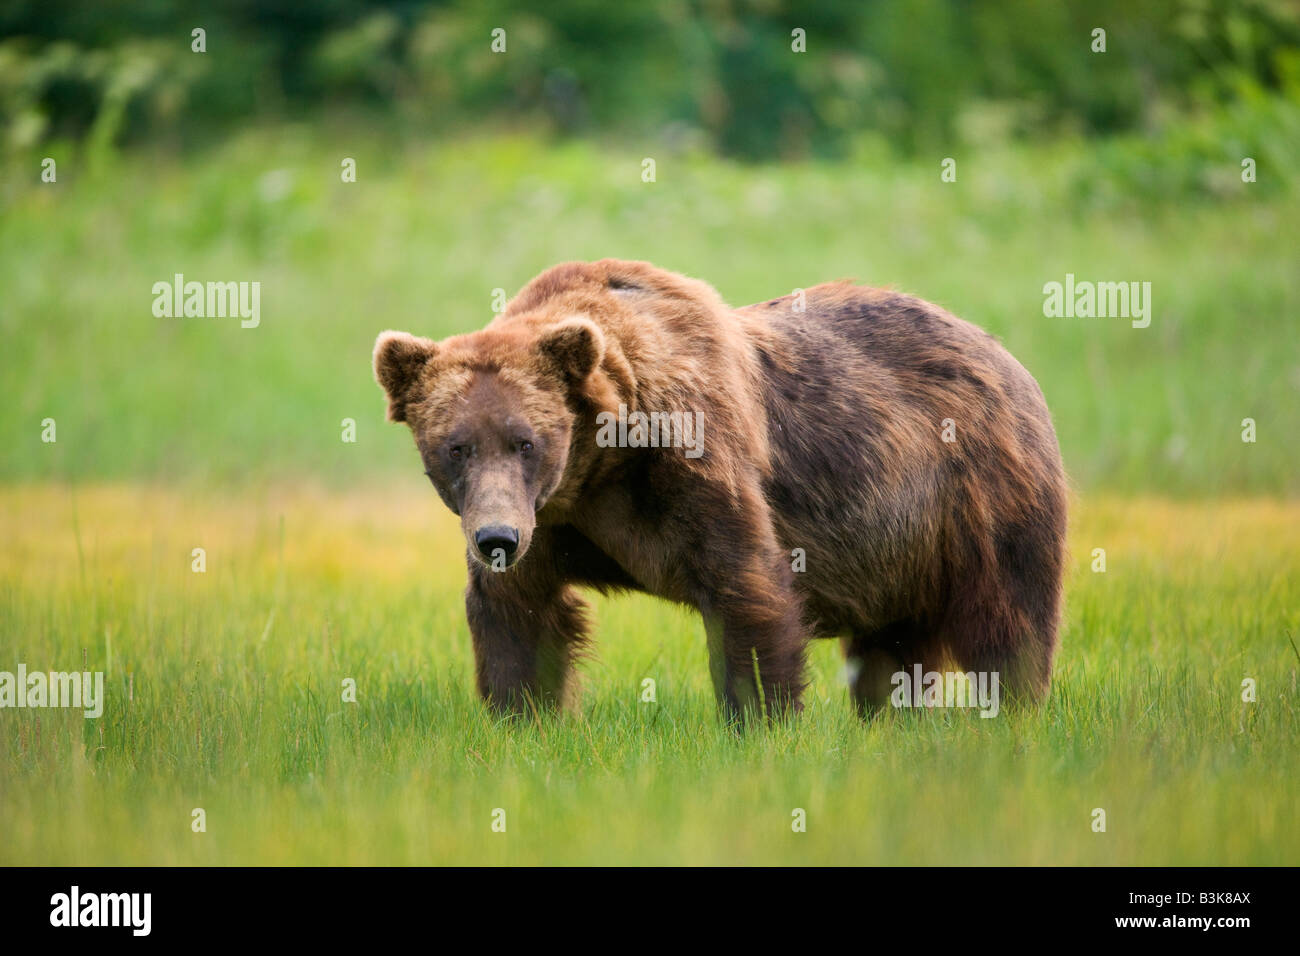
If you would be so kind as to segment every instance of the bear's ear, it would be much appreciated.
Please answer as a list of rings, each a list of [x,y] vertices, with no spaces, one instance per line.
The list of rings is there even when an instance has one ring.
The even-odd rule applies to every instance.
[[[539,349],[544,358],[548,359],[566,380],[575,383],[584,381],[595,369],[604,357],[605,347],[604,335],[592,321],[584,318],[571,318],[548,330],[540,339]]]
[[[376,380],[385,391],[389,401],[388,420],[395,422],[406,421],[405,408],[411,387],[418,379],[425,366],[437,351],[437,344],[430,340],[395,331],[385,331],[378,336],[373,353],[373,366]]]

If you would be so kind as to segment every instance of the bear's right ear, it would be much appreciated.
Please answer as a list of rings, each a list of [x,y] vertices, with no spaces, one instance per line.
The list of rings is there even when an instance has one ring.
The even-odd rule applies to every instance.
[[[373,366],[376,380],[385,391],[389,401],[388,420],[395,422],[406,421],[405,409],[411,386],[415,384],[427,363],[437,351],[437,344],[431,340],[396,331],[385,331],[378,336],[373,353]]]
[[[539,350],[565,379],[571,382],[583,382],[600,363],[605,353],[605,341],[601,330],[591,321],[585,318],[573,317],[548,330],[540,339]]]

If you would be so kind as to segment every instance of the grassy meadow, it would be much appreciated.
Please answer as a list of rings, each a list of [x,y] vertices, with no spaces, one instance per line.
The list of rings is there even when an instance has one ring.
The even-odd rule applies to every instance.
[[[968,713],[893,712],[865,727],[850,709],[834,643],[817,644],[807,710],[796,724],[735,738],[715,720],[701,624],[690,615],[645,597],[598,601],[599,657],[586,665],[581,713],[513,726],[496,725],[473,697],[471,647],[459,597],[464,577],[454,520],[422,489],[192,498],[160,486],[110,484],[91,488],[17,486],[0,495],[6,655],[79,667],[84,655],[107,672],[107,709],[97,722],[68,711],[8,711],[1,753],[5,826],[2,862],[73,864],[783,863],[1294,864],[1300,829],[1293,809],[1300,759],[1295,657],[1282,632],[1298,630],[1300,505],[1241,501],[1214,507],[1101,497],[1077,512],[1068,614],[1053,695],[1042,710],[983,719]],[[207,573],[191,573],[188,554],[194,541],[207,545]],[[1107,573],[1090,571],[1090,545],[1107,545]],[[1242,703],[1239,685],[1247,675],[1258,681],[1259,701]],[[1090,830],[1095,807],[1107,810],[1107,833]],[[807,832],[791,832],[793,809],[807,811]],[[640,701],[644,678],[655,679],[657,703]],[[206,833],[191,832],[193,808],[206,810]],[[346,677],[356,680],[356,704],[340,700]],[[495,809],[506,810],[506,833],[490,829]]]
[[[939,164],[862,154],[849,163],[746,167],[687,152],[657,154],[657,182],[641,182],[642,150],[502,134],[433,144],[389,141],[373,131],[254,128],[196,158],[159,148],[93,158],[59,150],[56,184],[11,164],[0,183],[0,670],[104,670],[108,699],[100,720],[61,710],[0,711],[0,864],[834,863],[839,864],[1295,864],[1300,858],[1295,781],[1300,778],[1300,498],[1294,451],[1300,428],[1298,194],[1291,183],[1241,185],[1229,154],[1214,197],[1118,189],[1091,144],[959,154],[957,183],[941,183]],[[496,288],[509,293],[558,260],[638,257],[707,279],[737,305],[842,276],[914,292],[994,331],[1038,379],[1052,408],[1074,489],[1065,621],[1052,696],[1041,709],[985,720],[968,713],[890,713],[865,726],[850,711],[835,644],[816,645],[806,712],[795,723],[733,737],[715,719],[702,626],[692,614],[642,597],[594,601],[598,637],[579,712],[551,720],[499,725],[477,704],[463,603],[463,543],[454,520],[427,485],[405,428],[387,425],[368,361],[376,332],[393,327],[437,337],[485,324]],[[261,281],[261,321],[154,318],[151,286],[179,272],[191,280]],[[1153,283],[1153,320],[1044,318],[1042,286],[1065,278]],[[341,158],[357,159],[357,183],[340,183]],[[793,809],[806,810],[807,832],[791,832]],[[640,701],[643,679],[656,681],[657,702]],[[1106,833],[1092,832],[1094,807],[1107,811]],[[1242,702],[1242,679],[1256,680],[1257,701]],[[206,832],[191,831],[192,809],[205,809]],[[1257,441],[1242,442],[1242,419],[1255,420]],[[45,418],[56,420],[57,442],[41,441]],[[344,679],[356,680],[356,703],[340,699]],[[340,440],[345,418],[356,420],[356,442]],[[191,571],[192,549],[202,547],[207,571]],[[1093,572],[1093,549],[1106,549],[1106,572]]]

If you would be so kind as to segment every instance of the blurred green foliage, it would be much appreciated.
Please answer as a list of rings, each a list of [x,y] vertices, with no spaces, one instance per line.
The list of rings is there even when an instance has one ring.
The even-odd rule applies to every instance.
[[[906,152],[988,141],[992,137],[1155,131],[1175,116],[1215,110],[1244,98],[1300,98],[1300,6],[1288,0],[1105,0],[1068,4],[1027,0],[970,3],[963,0],[827,0],[809,5],[786,0],[662,0],[633,4],[556,0],[541,6],[506,0],[407,2],[240,0],[201,9],[179,0],[107,4],[93,0],[15,0],[0,9],[0,135],[10,147],[30,147],[55,137],[92,138],[104,145],[162,134],[184,141],[248,120],[357,109],[391,115],[414,131],[490,122],[564,133],[610,133],[702,142],[729,156],[748,159],[848,155],[866,138]],[[206,30],[206,53],[191,52],[191,30]],[[1106,29],[1106,53],[1093,52],[1092,30]],[[492,30],[505,29],[506,51],[492,52]],[[796,29],[806,33],[806,53],[792,52]]]
[[[333,483],[411,466],[410,438],[383,425],[367,358],[376,332],[392,326],[439,337],[485,324],[494,288],[512,293],[539,271],[564,259],[641,258],[710,280],[736,305],[841,276],[899,288],[939,303],[997,333],[1041,381],[1057,420],[1068,467],[1079,486],[1129,492],[1295,494],[1300,373],[1293,346],[1300,280],[1287,230],[1300,214],[1300,51],[1296,5],[1176,0],[1137,4],[819,2],[811,12],[786,4],[655,3],[631,6],[559,0],[537,14],[500,0],[477,4],[233,3],[195,15],[173,0],[109,8],[73,0],[16,1],[0,18],[0,296],[0,376],[14,397],[0,411],[0,479],[205,475],[232,480],[311,473]],[[152,284],[175,274],[262,282],[265,323],[258,331],[152,317]],[[1059,321],[1042,316],[1042,286],[1065,276],[1152,281],[1157,303],[1153,328],[1138,333],[1122,322]],[[337,440],[344,416],[364,424],[365,455]],[[43,446],[37,424],[48,414],[73,441]],[[1245,446],[1238,433],[1243,418],[1256,417],[1267,440]],[[643,156],[658,157],[658,183],[640,181]],[[356,158],[359,182],[340,182],[340,158]],[[957,157],[958,182],[940,181],[943,156]],[[205,28],[207,54],[190,52],[190,29]],[[791,53],[790,30],[807,30],[808,53]],[[1107,53],[1091,52],[1093,25],[1107,29]],[[491,29],[507,29],[507,53],[491,53]],[[58,161],[57,183],[39,181],[45,156]],[[1256,181],[1243,182],[1242,161],[1257,163]],[[784,164],[738,163],[775,154]]]

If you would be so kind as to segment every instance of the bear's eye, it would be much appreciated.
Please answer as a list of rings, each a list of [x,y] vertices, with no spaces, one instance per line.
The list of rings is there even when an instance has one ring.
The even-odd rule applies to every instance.
[[[519,447],[521,452],[526,453],[531,452],[534,446],[532,442],[525,440],[520,443]]]
[[[464,455],[464,447],[457,445],[450,448],[448,452],[449,458],[455,461],[459,461],[463,459]]]

